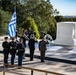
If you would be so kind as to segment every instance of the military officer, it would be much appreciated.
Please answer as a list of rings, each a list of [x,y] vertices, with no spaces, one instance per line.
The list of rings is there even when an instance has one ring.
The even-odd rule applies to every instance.
[[[43,36],[42,39],[39,43],[39,48],[40,54],[41,56],[40,55],[41,62],[44,62],[46,49],[46,42]]]
[[[9,42],[8,41],[8,37],[4,37],[5,40],[2,44],[4,57],[4,63],[7,64],[8,64],[8,57],[10,50]]]
[[[22,62],[25,49],[25,47],[23,43],[23,40],[21,38],[20,41],[17,47],[18,51],[17,53],[18,57],[18,66],[22,66]]]
[[[17,49],[17,44],[14,37],[13,39],[12,37],[12,41],[10,43],[10,48],[11,60],[11,65],[14,65],[14,61]]]

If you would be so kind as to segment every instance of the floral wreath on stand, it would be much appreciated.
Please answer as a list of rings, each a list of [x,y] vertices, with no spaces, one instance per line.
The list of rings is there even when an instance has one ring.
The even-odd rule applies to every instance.
[[[48,45],[49,44],[51,43],[53,39],[52,38],[49,34],[46,34],[44,37]]]

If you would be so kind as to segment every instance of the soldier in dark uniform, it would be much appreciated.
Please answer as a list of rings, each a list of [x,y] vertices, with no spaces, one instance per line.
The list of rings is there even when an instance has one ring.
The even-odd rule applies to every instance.
[[[4,63],[7,64],[8,64],[8,57],[10,50],[9,42],[8,41],[8,37],[3,38],[6,40],[2,43],[2,44],[4,56]]]
[[[23,40],[23,43],[26,48],[26,41],[25,34],[24,34],[19,38]]]
[[[30,52],[30,61],[33,61],[34,54],[35,46],[35,40],[34,36],[30,36],[32,37],[30,38],[28,44]]]
[[[41,62],[44,62],[45,56],[46,46],[46,42],[43,36],[42,39],[39,43],[39,47],[40,53],[41,57],[40,55]]]
[[[23,43],[26,49],[26,39],[27,39],[25,34],[23,34],[22,37],[19,38],[23,40]],[[24,53],[23,58],[25,58],[25,50]]]
[[[17,47],[18,51],[17,53],[18,57],[18,66],[22,66],[22,61],[25,49],[25,47],[23,43],[23,41],[24,40],[20,39],[20,42]]]
[[[10,43],[10,48],[11,60],[11,65],[14,65],[14,61],[17,48],[17,44],[14,37],[13,39],[12,37],[12,41]]]

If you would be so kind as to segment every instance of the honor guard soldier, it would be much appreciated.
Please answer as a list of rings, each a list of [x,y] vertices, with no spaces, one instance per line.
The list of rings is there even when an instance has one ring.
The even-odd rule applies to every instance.
[[[26,35],[24,34],[19,38],[23,40],[24,47],[26,48]],[[23,57],[25,60],[25,50],[24,53]]]
[[[21,38],[20,41],[17,47],[18,51],[17,53],[18,57],[18,66],[22,66],[22,62],[25,49],[25,47],[23,43],[23,40]]]
[[[4,56],[4,63],[7,64],[8,64],[8,57],[10,50],[9,42],[8,41],[8,37],[4,37],[5,40],[2,44]]]
[[[16,53],[17,48],[17,44],[14,37],[13,39],[12,37],[12,41],[10,43],[10,48],[11,60],[11,65],[14,65],[14,61]]]

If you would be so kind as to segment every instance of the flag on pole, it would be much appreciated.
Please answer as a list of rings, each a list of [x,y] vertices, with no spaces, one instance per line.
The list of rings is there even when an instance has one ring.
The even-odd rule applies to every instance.
[[[15,9],[11,19],[9,24],[8,27],[8,35],[11,37],[15,37],[16,35],[16,11]]]

